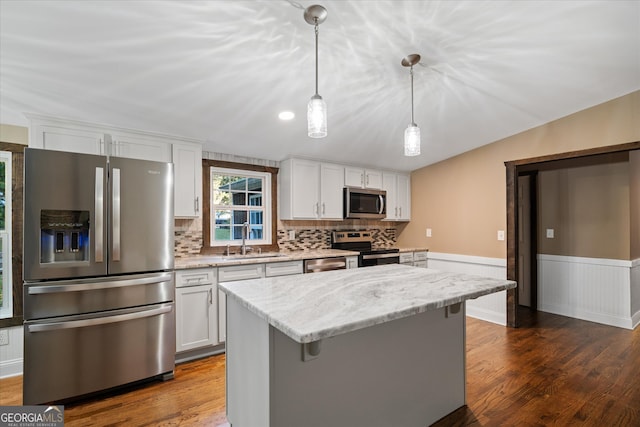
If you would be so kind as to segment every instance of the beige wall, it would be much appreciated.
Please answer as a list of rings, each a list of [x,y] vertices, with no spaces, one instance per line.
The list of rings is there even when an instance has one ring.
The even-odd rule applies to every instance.
[[[12,125],[0,124],[0,142],[19,144],[28,145],[28,128],[19,126]]]
[[[630,248],[630,258],[634,260],[636,259],[640,259],[640,151],[637,150],[629,153],[629,170],[630,214],[630,236],[631,241]]]
[[[629,162],[625,162],[568,168],[559,170],[541,171],[538,176],[538,253],[543,254],[630,260],[630,225]],[[554,238],[546,238],[546,229],[554,229]]]
[[[630,94],[532,129],[413,172],[412,177],[412,221],[399,233],[398,242],[399,246],[425,246],[435,252],[502,258],[506,258],[506,241],[497,241],[497,230],[506,230],[506,177],[504,161],[514,160],[630,142],[640,141],[640,90]],[[432,238],[425,237],[425,228],[432,228]],[[428,141],[424,141],[422,150],[428,150]]]

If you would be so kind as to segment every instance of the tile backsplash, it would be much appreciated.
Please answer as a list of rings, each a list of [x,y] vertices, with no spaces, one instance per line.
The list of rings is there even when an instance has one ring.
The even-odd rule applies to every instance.
[[[360,230],[369,230],[372,234],[374,248],[384,248],[396,246],[396,228],[388,223],[377,221],[346,221],[342,222],[302,221],[279,221],[277,235],[278,245],[281,250],[296,250],[329,249],[331,245],[331,231]],[[199,254],[203,240],[201,221],[197,220],[176,220],[175,227],[175,256],[179,258]],[[294,231],[295,239],[289,240],[289,231]]]

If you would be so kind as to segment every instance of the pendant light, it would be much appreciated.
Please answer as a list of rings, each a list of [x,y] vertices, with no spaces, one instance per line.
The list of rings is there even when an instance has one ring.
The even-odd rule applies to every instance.
[[[311,98],[308,104],[307,119],[308,117],[308,136],[314,138],[322,138],[327,136],[327,109],[326,104],[322,98],[318,93],[318,26],[327,18],[327,11],[322,5],[312,5],[304,10],[304,20],[315,27],[315,93]]]
[[[420,62],[420,55],[416,54],[412,54],[402,59],[401,64],[406,67],[410,67],[411,85],[411,122],[405,131],[404,138],[404,156],[415,156],[420,155],[420,129],[414,121],[414,110],[413,87],[413,66]]]

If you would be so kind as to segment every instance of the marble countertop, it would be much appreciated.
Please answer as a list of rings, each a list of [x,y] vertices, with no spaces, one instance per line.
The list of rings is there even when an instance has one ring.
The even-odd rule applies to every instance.
[[[235,265],[256,264],[299,260],[349,256],[357,256],[360,252],[331,249],[318,249],[319,250],[283,251],[271,253],[255,254],[250,254],[244,257],[240,256],[202,255],[197,255],[181,258],[176,258],[174,264],[174,269],[188,269]]]
[[[517,282],[396,264],[390,264],[363,268],[331,271],[319,273],[220,283],[219,286],[230,298],[234,298],[249,310],[299,343],[307,343],[427,311],[440,308],[492,293],[516,287]]]

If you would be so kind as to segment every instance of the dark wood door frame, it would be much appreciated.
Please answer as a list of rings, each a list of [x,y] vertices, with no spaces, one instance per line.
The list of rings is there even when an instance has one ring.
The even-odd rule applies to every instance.
[[[594,156],[604,156],[636,150],[640,150],[640,141],[628,143],[549,155],[538,157],[505,162],[506,171],[507,241],[507,280],[517,280],[518,274],[518,199],[518,176],[546,169],[568,167],[578,160],[582,160]],[[517,314],[518,300],[518,294],[517,289],[507,290],[507,327],[518,327],[519,323]]]

